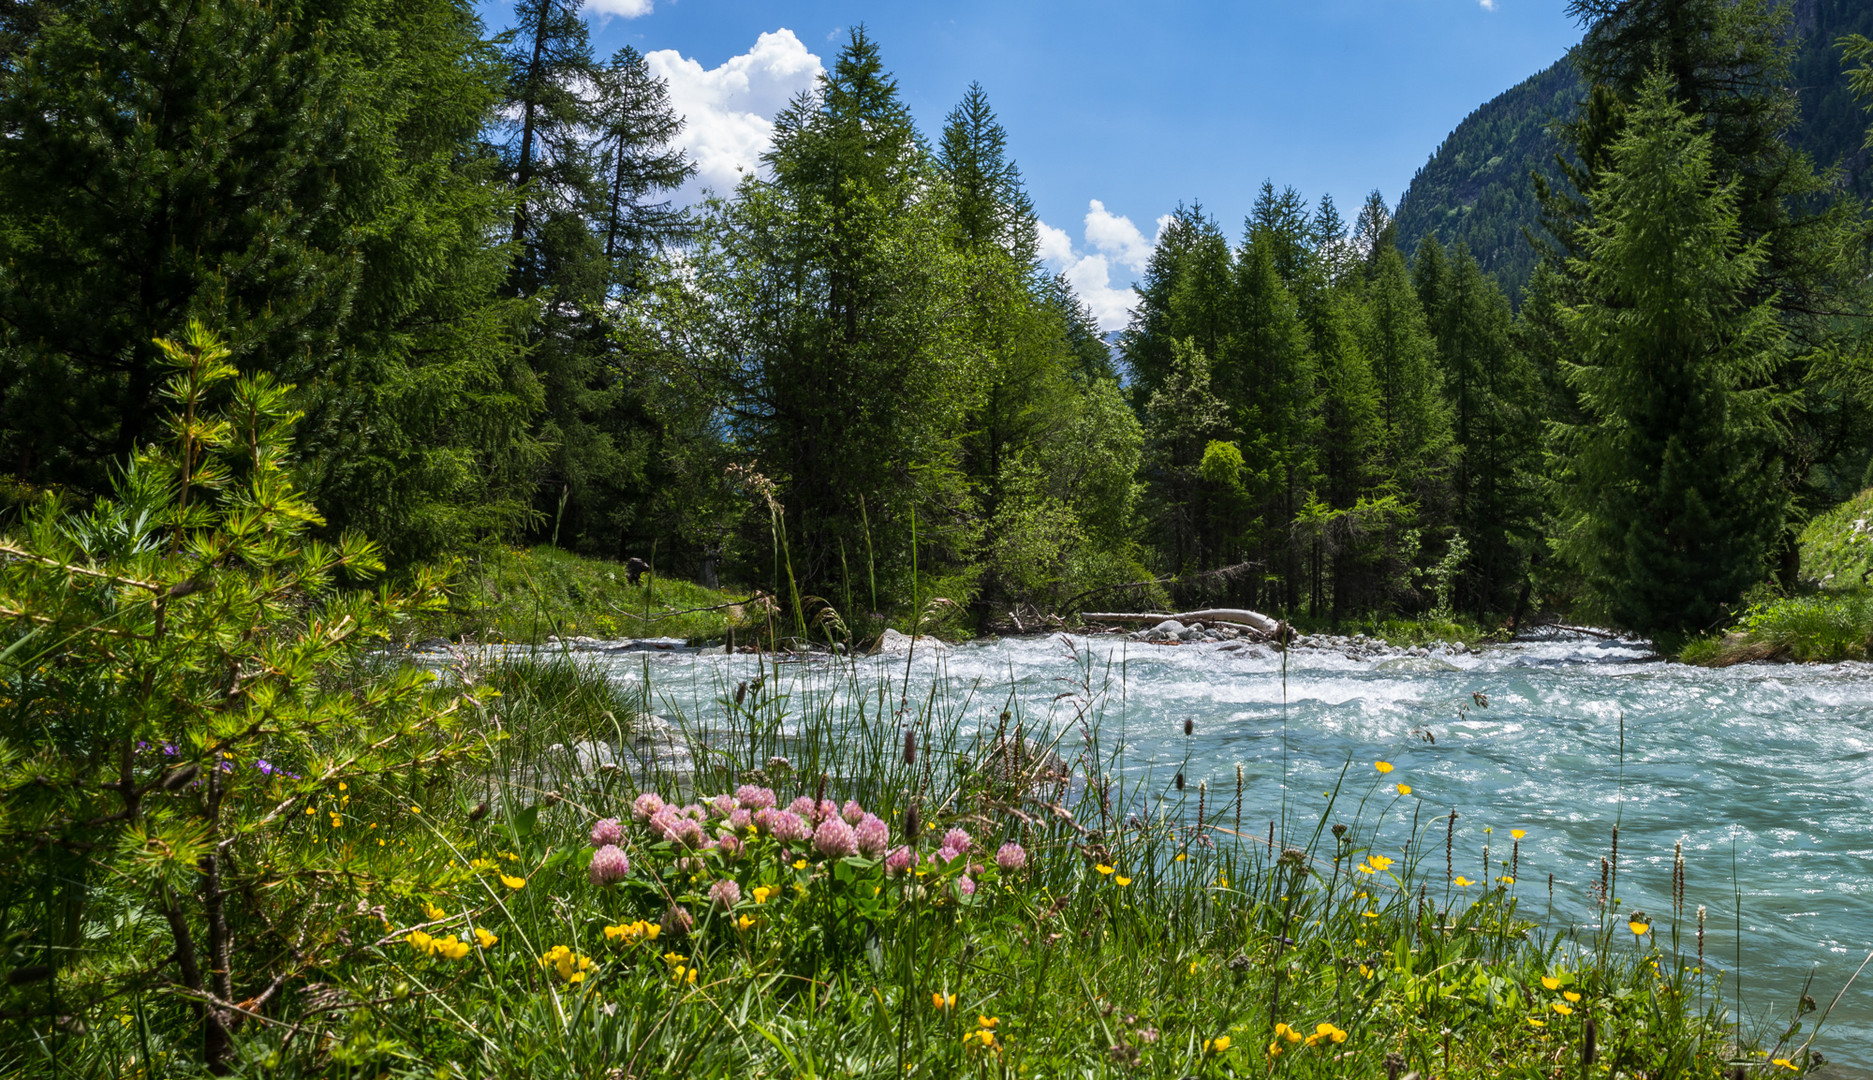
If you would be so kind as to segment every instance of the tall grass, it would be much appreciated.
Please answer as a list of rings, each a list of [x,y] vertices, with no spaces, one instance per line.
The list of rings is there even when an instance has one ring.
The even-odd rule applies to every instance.
[[[1591,923],[1570,934],[1513,838],[1484,859],[1453,850],[1454,821],[1399,793],[1404,774],[1349,764],[1319,814],[1279,825],[1241,820],[1239,790],[1185,783],[1181,765],[1139,770],[1104,731],[1118,673],[1081,651],[1063,663],[1062,695],[1044,717],[937,680],[911,693],[903,669],[828,659],[808,664],[764,660],[757,675],[718,682],[710,716],[681,716],[647,679],[629,694],[564,661],[468,674],[496,680],[504,703],[490,728],[496,811],[472,825],[427,919],[414,898],[387,898],[386,917],[399,928],[486,929],[500,940],[456,962],[425,956],[393,937],[376,964],[333,976],[346,1004],[252,1031],[249,1060],[277,1062],[280,1074],[692,1076],[1114,1075],[1481,1076],[1728,1076],[1736,1063],[1761,1066],[1704,954],[1700,918],[1678,902],[1669,916],[1630,926],[1611,880]],[[914,816],[925,853],[949,827],[967,828],[989,854],[1007,840],[1026,848],[1027,866],[1004,874],[987,858],[895,878],[865,860],[820,859],[805,843],[733,863],[689,855],[626,823],[631,879],[606,889],[585,880],[592,822],[622,814],[646,790],[678,803],[748,783],[771,786],[779,795],[852,799],[890,823],[895,845]],[[674,905],[693,914],[694,933],[625,945],[604,932],[663,921]],[[557,945],[593,962],[588,977],[571,984],[539,961]],[[642,725],[653,710],[677,725],[682,754],[660,753]],[[743,899],[732,911],[711,908],[705,891],[723,876],[739,878]],[[456,778],[464,808],[481,796],[470,778]],[[579,746],[616,766],[578,767]],[[760,905],[748,897],[758,882],[780,890]]]

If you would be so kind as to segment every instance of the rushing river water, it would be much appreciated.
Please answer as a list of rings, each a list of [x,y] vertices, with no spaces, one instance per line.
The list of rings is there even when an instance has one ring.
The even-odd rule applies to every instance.
[[[1422,659],[1359,659],[1334,651],[1299,649],[1280,654],[1204,643],[1165,648],[1109,636],[1073,639],[1072,645],[1111,667],[1101,731],[1124,738],[1126,769],[1160,787],[1181,764],[1190,783],[1233,794],[1237,762],[1249,772],[1243,821],[1267,822],[1283,809],[1306,831],[1324,803],[1320,796],[1350,761],[1356,791],[1373,781],[1372,761],[1392,761],[1428,821],[1457,808],[1459,861],[1478,862],[1487,826],[1498,859],[1508,850],[1510,828],[1523,828],[1520,887],[1526,914],[1546,915],[1546,875],[1555,875],[1555,926],[1592,917],[1589,895],[1619,820],[1620,908],[1651,912],[1662,932],[1669,914],[1673,844],[1682,839],[1687,867],[1686,913],[1709,908],[1709,954],[1726,972],[1726,1000],[1735,990],[1740,892],[1742,991],[1746,1017],[1786,1016],[1812,972],[1811,995],[1825,1008],[1873,947],[1873,666],[1746,666],[1710,670],[1652,661],[1639,645],[1583,640],[1532,642]],[[1046,716],[1076,670],[1065,638],[1005,639],[959,647],[913,664],[912,688],[973,696],[964,723],[989,725],[1011,694],[1030,716]],[[648,674],[661,707],[706,718],[725,683],[754,670],[753,657],[666,653],[605,656],[620,680],[635,683]],[[1837,1063],[1830,1075],[1873,1077],[1873,972],[1843,995],[1816,1045]],[[860,661],[865,666],[906,664],[898,657]]]

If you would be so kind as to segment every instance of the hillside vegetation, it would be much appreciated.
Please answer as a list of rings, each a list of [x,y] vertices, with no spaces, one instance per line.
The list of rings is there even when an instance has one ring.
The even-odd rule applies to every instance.
[[[1485,271],[1517,302],[1540,256],[1525,235],[1541,236],[1540,207],[1531,176],[1537,173],[1553,184],[1561,180],[1556,158],[1563,148],[1547,125],[1573,116],[1587,89],[1566,57],[1478,107],[1453,130],[1414,177],[1396,212],[1397,240],[1408,253],[1433,234],[1447,247],[1464,243]],[[1791,11],[1790,28],[1801,42],[1790,64],[1789,82],[1800,98],[1800,124],[1790,134],[1790,142],[1824,166],[1841,165],[1845,189],[1861,198],[1873,193],[1873,161],[1864,147],[1865,115],[1844,74],[1837,38],[1850,34],[1873,34],[1873,7],[1850,0],[1800,0]]]

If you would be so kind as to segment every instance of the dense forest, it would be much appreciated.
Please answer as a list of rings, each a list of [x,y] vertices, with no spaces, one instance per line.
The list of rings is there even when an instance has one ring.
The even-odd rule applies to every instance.
[[[0,33],[0,489],[10,514],[53,498],[75,508],[109,493],[129,460],[166,431],[159,404],[173,378],[156,343],[198,321],[222,334],[236,368],[291,386],[295,466],[327,536],[368,535],[404,573],[484,544],[525,540],[768,589],[804,632],[818,610],[878,621],[937,600],[958,631],[1102,604],[1234,602],[1326,621],[1386,613],[1512,619],[1559,606],[1669,641],[1721,625],[1759,582],[1797,583],[1793,528],[1866,483],[1869,437],[1863,207],[1800,132],[1866,133],[1846,68],[1866,57],[1831,36],[1866,22],[1838,2],[1782,10],[1754,0],[1573,1],[1586,37],[1570,59],[1471,117],[1427,168],[1396,222],[1377,193],[1351,213],[1268,182],[1239,228],[1186,203],[1163,232],[1115,351],[1068,284],[1038,263],[1035,219],[1006,134],[980,86],[971,86],[935,133],[918,130],[873,38],[854,28],[817,88],[781,113],[759,173],[689,209],[669,201],[693,171],[677,146],[683,122],[635,49],[595,57],[578,0],[524,0],[500,37],[455,1],[185,5],[162,0],[10,4]],[[1557,147],[1564,162],[1531,180],[1526,165]]]
[[[1529,236],[1542,237],[1541,208],[1531,176],[1552,184],[1562,181],[1558,160],[1564,145],[1551,125],[1574,116],[1588,89],[1571,60],[1565,58],[1477,108],[1450,135],[1417,173],[1398,206],[1398,242],[1408,252],[1432,234],[1448,245],[1464,244],[1515,303],[1519,301],[1541,253]],[[1863,144],[1865,125],[1861,107],[1843,75],[1838,40],[1845,35],[1873,35],[1873,9],[1852,0],[1798,0],[1790,6],[1786,31],[1793,46],[1785,81],[1799,100],[1799,122],[1785,133],[1791,144],[1825,167],[1840,166],[1844,189],[1863,199],[1873,194],[1873,162]]]

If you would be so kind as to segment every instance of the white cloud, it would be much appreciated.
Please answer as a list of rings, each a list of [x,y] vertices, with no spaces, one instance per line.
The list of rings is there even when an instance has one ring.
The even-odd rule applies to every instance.
[[[1111,214],[1099,199],[1090,200],[1089,212],[1085,216],[1085,238],[1094,249],[1137,272],[1143,271],[1154,244],[1144,238],[1139,230],[1128,218]]]
[[[1497,10],[1498,6],[1498,0],[1479,0],[1480,7],[1486,11],[1493,12]]]
[[[1081,299],[1091,308],[1102,330],[1108,331],[1125,327],[1136,298],[1129,284],[1143,273],[1156,241],[1147,239],[1130,219],[1108,212],[1100,200],[1091,200],[1084,221],[1084,241],[1090,252],[1077,248],[1066,231],[1039,222],[1039,255],[1054,271],[1063,273]],[[1160,234],[1170,215],[1163,216],[1156,222]],[[1120,284],[1112,282],[1115,268],[1122,273]]]
[[[653,9],[653,0],[588,0],[586,6],[588,10],[607,17],[614,16],[631,19],[650,14]]]
[[[667,81],[673,109],[687,121],[679,140],[698,169],[697,177],[673,196],[680,203],[695,201],[705,188],[728,194],[744,171],[754,171],[773,134],[772,118],[798,93],[811,88],[824,69],[818,56],[810,52],[790,29],[762,33],[752,49],[710,69],[672,49],[649,52],[645,58],[651,73]],[[651,0],[603,0],[608,3],[642,3],[647,11]]]

